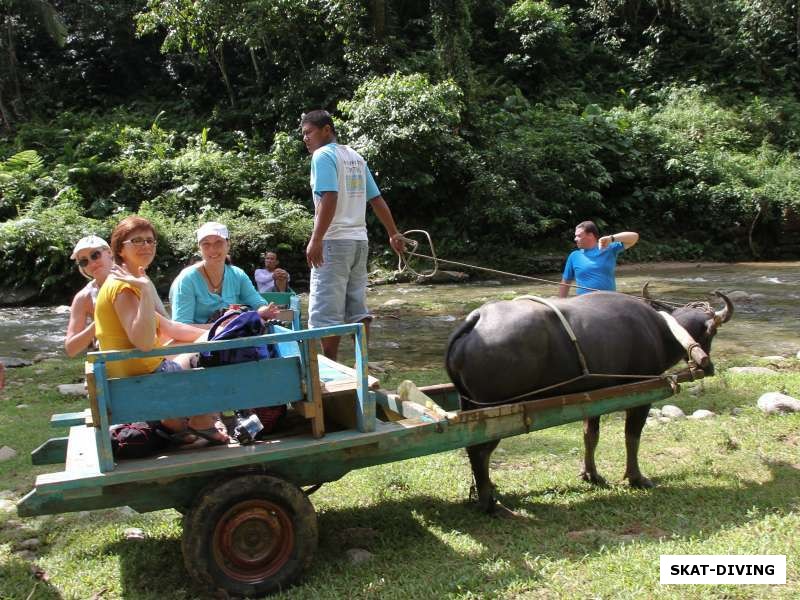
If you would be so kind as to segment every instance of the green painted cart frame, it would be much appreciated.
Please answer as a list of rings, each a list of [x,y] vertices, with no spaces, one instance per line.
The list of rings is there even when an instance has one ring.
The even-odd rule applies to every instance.
[[[184,514],[183,552],[187,570],[198,582],[239,595],[259,595],[285,588],[298,579],[311,560],[317,544],[316,516],[307,495],[320,484],[336,480],[355,469],[442,452],[525,433],[662,400],[677,392],[677,381],[690,378],[687,374],[587,392],[461,412],[458,395],[450,384],[417,389],[408,381],[395,394],[369,387],[365,332],[359,324],[307,330],[284,330],[267,336],[181,347],[182,351],[221,349],[267,343],[278,345],[279,359],[182,372],[117,379],[105,377],[106,363],[131,357],[164,355],[167,351],[92,353],[96,393],[87,412],[55,417],[55,425],[71,424],[69,437],[50,440],[32,453],[37,464],[65,462],[65,470],[38,476],[34,489],[18,503],[18,515],[27,516],[126,506],[142,512],[175,507]],[[293,402],[297,411],[321,418],[322,408],[309,409],[316,401],[326,412],[335,405],[351,411],[350,426],[322,432],[312,426],[292,435],[276,435],[250,446],[233,445],[173,451],[154,457],[113,462],[107,433],[109,425],[124,420],[144,420],[201,412]],[[335,387],[324,371],[331,366],[317,355],[315,341],[329,335],[355,335],[356,370],[347,369],[351,385],[326,394],[326,386]]]

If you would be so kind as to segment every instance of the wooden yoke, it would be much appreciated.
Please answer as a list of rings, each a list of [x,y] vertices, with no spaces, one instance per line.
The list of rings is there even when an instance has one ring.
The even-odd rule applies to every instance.
[[[703,369],[707,368],[710,363],[709,357],[696,341],[692,337],[678,322],[673,316],[664,311],[659,311],[659,313],[665,321],[671,332],[675,338],[687,352],[688,359],[693,361]]]

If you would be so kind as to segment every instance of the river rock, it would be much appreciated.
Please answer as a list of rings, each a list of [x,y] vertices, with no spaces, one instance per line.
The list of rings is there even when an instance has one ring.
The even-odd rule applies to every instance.
[[[701,420],[713,418],[717,416],[714,412],[704,409],[698,409],[693,412],[688,418],[692,419]]]
[[[419,277],[416,280],[417,283],[457,283],[464,282],[469,280],[469,275],[463,272],[453,271],[439,270],[431,276]]]
[[[17,456],[17,451],[12,448],[8,446],[3,446],[0,449],[0,462],[6,461],[11,459]]]
[[[11,289],[0,289],[0,305],[19,305],[28,303],[37,298],[39,292],[38,288],[30,287],[21,287],[23,288]]]
[[[741,290],[735,290],[725,294],[733,302],[748,302],[751,298],[751,294],[745,291]]]
[[[17,545],[17,549],[22,550],[36,550],[40,544],[40,540],[37,538],[31,538],[25,540],[21,542]]]
[[[62,384],[58,385],[58,390],[60,394],[67,396],[82,396],[86,395],[86,389],[84,383],[80,383],[76,384]]]
[[[349,561],[353,564],[359,564],[371,560],[373,556],[373,554],[366,550],[359,548],[351,548],[346,551],[346,555]]]
[[[145,535],[142,529],[133,527],[125,529],[124,534],[125,539],[130,540],[145,540]]]
[[[799,349],[796,355],[796,357],[799,361],[800,359],[800,351]]]
[[[5,512],[10,512],[16,509],[16,502],[10,499],[0,498],[0,513]]]
[[[737,374],[767,375],[779,374],[773,369],[765,367],[751,366],[745,366],[743,367],[732,367],[728,369],[728,373]]]
[[[684,411],[678,407],[673,405],[664,405],[661,410],[662,416],[671,419],[680,419],[685,417]]]
[[[395,299],[391,299],[384,302],[381,306],[385,307],[400,306],[406,304],[406,301],[402,299],[396,298]]]
[[[8,368],[16,368],[29,366],[34,364],[32,360],[15,357],[0,357],[0,361]]]
[[[770,392],[762,395],[757,401],[757,405],[765,414],[777,414],[793,412],[800,412],[800,401],[790,396],[776,392]]]
[[[650,407],[648,416],[651,417],[657,418],[663,415],[660,409],[656,408],[651,408]]]
[[[773,362],[780,362],[786,360],[786,357],[779,355],[772,355],[768,356],[762,357],[762,360]]]
[[[657,420],[659,424],[666,424],[671,422],[671,419],[667,417],[663,416],[659,417],[658,416]]]
[[[71,309],[69,305],[59,305],[52,310],[56,314],[69,314]]]

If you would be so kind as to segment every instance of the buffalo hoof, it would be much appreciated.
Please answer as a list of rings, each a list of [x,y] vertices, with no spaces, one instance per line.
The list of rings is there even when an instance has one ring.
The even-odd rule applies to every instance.
[[[649,479],[641,474],[635,477],[628,477],[630,486],[637,489],[649,489],[655,487],[655,484]]]
[[[600,475],[596,472],[589,472],[584,470],[580,474],[580,478],[584,481],[592,485],[600,487],[607,487],[608,485],[606,480]]]

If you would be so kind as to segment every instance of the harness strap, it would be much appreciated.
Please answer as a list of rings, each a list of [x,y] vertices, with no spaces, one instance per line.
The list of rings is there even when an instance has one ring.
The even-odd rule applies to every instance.
[[[550,301],[542,297],[531,295],[525,295],[514,298],[514,300],[530,300],[544,305],[548,307],[555,313],[571,340],[575,348],[580,365],[584,376],[590,375],[588,367],[576,336],[573,330],[561,311]]]

